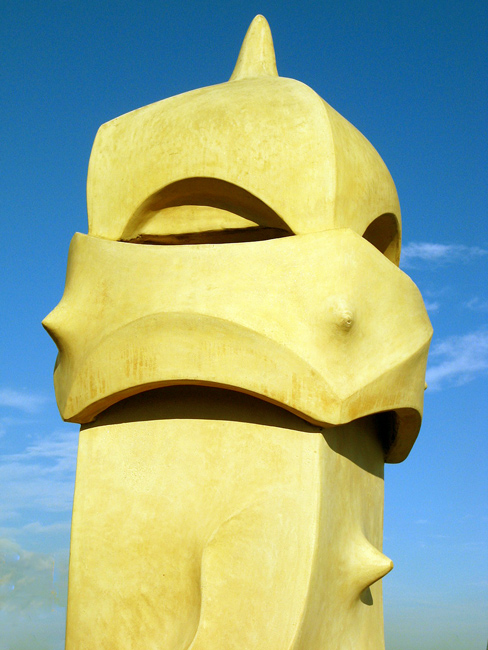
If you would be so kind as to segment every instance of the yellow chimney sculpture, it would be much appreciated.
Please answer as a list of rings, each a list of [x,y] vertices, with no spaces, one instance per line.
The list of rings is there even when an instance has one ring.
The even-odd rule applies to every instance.
[[[43,323],[60,350],[53,377],[61,417],[81,424],[72,527],[66,646],[67,650],[378,650],[384,647],[381,579],[393,566],[382,553],[383,462],[401,462],[410,451],[420,427],[427,353],[432,331],[419,290],[398,267],[400,251],[400,210],[395,186],[383,161],[365,138],[306,85],[277,75],[271,34],[264,18],[258,15],[248,30],[231,81],[179,95],[126,114],[102,126],[95,140],[88,172],[89,235],[76,234],[71,242],[64,298]]]

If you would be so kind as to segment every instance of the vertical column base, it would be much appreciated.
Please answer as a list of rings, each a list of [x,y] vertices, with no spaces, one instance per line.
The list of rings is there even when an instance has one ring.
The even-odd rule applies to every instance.
[[[270,405],[269,423],[216,419],[151,419],[122,422],[109,417],[81,430],[73,515],[66,650],[316,650],[379,650],[384,647],[380,577],[392,567],[381,553],[383,498],[383,456],[372,418],[321,431]]]

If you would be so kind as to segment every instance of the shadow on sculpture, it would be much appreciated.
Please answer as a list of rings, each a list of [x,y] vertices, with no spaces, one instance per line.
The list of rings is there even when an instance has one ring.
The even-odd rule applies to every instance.
[[[261,15],[251,23],[230,81],[152,104],[102,125],[95,140],[88,173],[89,235],[75,234],[70,249],[65,292],[59,305],[43,322],[59,349],[54,378],[58,406],[64,419],[81,423],[72,529],[66,646],[69,650],[162,648],[169,650],[308,650],[379,649],[384,648],[381,579],[393,566],[382,553],[383,462],[401,462],[410,451],[421,425],[426,357],[432,332],[421,296],[412,281],[398,269],[401,232],[400,211],[395,186],[381,158],[366,139],[307,86],[278,76],[270,30]]]

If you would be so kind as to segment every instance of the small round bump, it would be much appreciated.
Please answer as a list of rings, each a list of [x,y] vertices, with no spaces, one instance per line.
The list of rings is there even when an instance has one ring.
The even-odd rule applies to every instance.
[[[329,322],[339,330],[345,333],[349,332],[353,328],[355,321],[354,313],[348,300],[338,296],[330,296],[326,302],[328,315],[330,319]]]
[[[352,312],[348,310],[346,310],[340,315],[338,325],[342,330],[349,331],[352,327],[354,322]]]

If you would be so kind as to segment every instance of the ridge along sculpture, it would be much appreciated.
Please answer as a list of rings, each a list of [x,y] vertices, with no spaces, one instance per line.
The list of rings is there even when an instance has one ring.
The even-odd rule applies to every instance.
[[[395,186],[383,161],[365,138],[306,85],[277,75],[271,34],[264,18],[258,15],[249,28],[230,82],[166,99],[115,119],[99,128],[91,156],[87,181],[89,235],[76,234],[71,242],[64,298],[43,323],[60,350],[53,377],[61,417],[81,424],[72,526],[66,646],[69,650],[128,650],[156,648],[167,650],[377,650],[384,647],[381,579],[393,566],[382,553],[383,462],[401,462],[410,451],[421,425],[426,358],[432,331],[419,290],[398,267],[400,251],[400,210]]]

